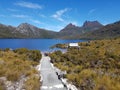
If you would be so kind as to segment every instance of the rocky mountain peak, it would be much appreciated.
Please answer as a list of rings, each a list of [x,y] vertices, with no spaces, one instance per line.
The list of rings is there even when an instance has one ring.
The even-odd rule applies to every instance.
[[[67,26],[60,31],[60,34],[66,35],[70,35],[75,34],[82,31],[79,30],[82,28],[71,23],[70,22]]]
[[[64,28],[73,28],[77,27],[77,26],[71,23],[70,23]]]
[[[91,28],[96,27],[102,27],[103,26],[100,22],[96,21],[85,21],[83,25],[83,27],[87,27]]]
[[[27,33],[30,32],[28,33],[33,32],[37,29],[38,29],[38,28],[34,26],[27,23],[23,23],[19,25],[16,29],[18,31],[22,33]]]
[[[17,27],[19,28],[20,27],[25,27],[23,28],[28,27],[33,26],[27,23],[22,23]]]

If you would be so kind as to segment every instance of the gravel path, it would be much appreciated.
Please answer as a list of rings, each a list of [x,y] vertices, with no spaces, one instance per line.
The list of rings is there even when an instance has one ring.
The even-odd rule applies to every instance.
[[[52,67],[50,63],[50,58],[48,56],[44,56],[43,54],[41,61],[41,65],[40,69],[42,78],[42,83],[41,90],[67,90],[63,85],[62,83],[58,78],[53,67]]]

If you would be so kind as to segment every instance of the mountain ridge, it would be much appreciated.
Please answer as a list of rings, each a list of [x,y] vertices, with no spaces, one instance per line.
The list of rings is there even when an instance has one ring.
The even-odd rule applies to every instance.
[[[28,23],[22,23],[16,27],[9,25],[5,25],[0,23],[0,38],[48,38],[65,39],[82,39],[82,38],[86,39],[90,39],[94,38],[94,39],[98,38],[99,39],[98,37],[103,37],[103,38],[105,37],[106,39],[105,35],[110,36],[111,34],[113,38],[114,36],[115,38],[114,34],[115,35],[120,36],[119,33],[119,27],[120,27],[119,23],[120,21],[118,22],[113,23],[111,24],[105,25],[105,26],[100,23],[97,21],[85,21],[82,26],[77,26],[71,23],[70,23],[64,28],[58,32],[52,31],[53,30],[48,30],[40,28],[37,27]],[[116,32],[112,31],[113,29],[117,29]],[[99,36],[95,38],[96,35],[97,35]],[[107,31],[106,28],[107,27],[108,30]],[[114,35],[112,35],[113,32]],[[102,34],[97,34],[100,33]],[[102,35],[103,33],[104,35]],[[109,30],[110,29],[110,32]]]
[[[105,39],[111,38],[115,38],[120,37],[120,21],[117,21],[117,22],[109,24],[97,30],[89,32],[87,32],[76,37],[78,38],[79,36],[79,39],[83,39],[81,38],[88,39],[103,39],[107,38]]]
[[[66,39],[73,38],[73,36],[75,36],[79,34],[82,34],[89,31],[93,31],[98,29],[104,26],[97,21],[85,21],[82,26],[78,26],[74,25],[71,23],[66,26],[66,27],[59,31],[61,32],[59,34],[60,38],[64,39],[65,38]]]

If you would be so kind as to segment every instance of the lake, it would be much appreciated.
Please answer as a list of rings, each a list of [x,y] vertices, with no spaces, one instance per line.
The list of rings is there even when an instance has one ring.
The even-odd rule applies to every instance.
[[[45,51],[51,51],[50,47],[56,44],[60,43],[64,44],[65,43],[69,43],[82,42],[86,40],[68,40],[54,39],[0,39],[0,47],[1,49],[8,48],[14,49],[19,48],[27,48],[32,50],[35,49],[40,50],[44,52]]]

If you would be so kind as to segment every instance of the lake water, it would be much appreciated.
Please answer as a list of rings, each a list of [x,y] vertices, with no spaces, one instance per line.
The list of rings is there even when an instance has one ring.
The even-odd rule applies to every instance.
[[[14,49],[18,48],[22,48],[35,49],[40,50],[44,52],[45,51],[51,51],[50,47],[56,44],[60,43],[64,44],[62,43],[69,43],[82,42],[86,40],[68,40],[54,39],[0,39],[0,47],[1,49],[8,48]]]

